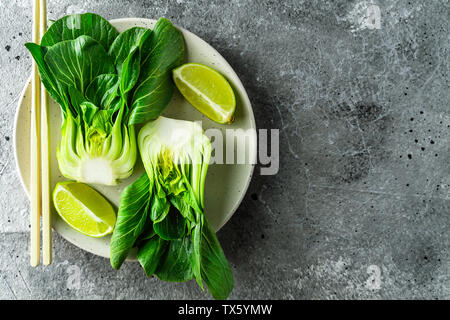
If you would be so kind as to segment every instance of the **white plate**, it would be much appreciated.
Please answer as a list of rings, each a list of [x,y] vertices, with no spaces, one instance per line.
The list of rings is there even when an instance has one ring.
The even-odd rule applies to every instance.
[[[217,128],[224,133],[226,129],[241,129],[254,131],[254,135],[246,143],[246,151],[251,160],[246,164],[224,165],[214,164],[209,167],[205,188],[205,214],[217,232],[231,217],[241,202],[247,190],[253,171],[256,158],[256,129],[254,117],[250,102],[244,87],[235,72],[227,62],[214,48],[197,36],[182,28],[178,28],[183,32],[186,46],[186,62],[198,62],[212,67],[222,73],[228,80],[234,89],[237,98],[236,119],[232,125],[222,125],[212,122],[194,108],[176,91],[171,101],[163,113],[164,116],[188,120],[201,120],[204,129]],[[25,87],[18,105],[15,122],[15,153],[16,163],[24,189],[29,195],[30,121],[31,87],[29,82]],[[98,239],[88,237],[76,231],[67,225],[53,209],[52,220],[53,228],[64,238],[75,245],[85,250],[100,256],[109,257],[109,248],[110,236]],[[50,107],[51,159],[51,176],[52,191],[57,182],[66,180],[60,173],[56,158],[56,147],[60,140],[60,134],[61,114],[59,105],[51,100]],[[93,186],[117,207],[119,203],[121,191],[143,173],[143,167],[139,158],[133,174],[130,178],[121,181],[118,185],[113,187],[97,185]],[[136,18],[111,20],[112,24],[120,33],[134,26],[153,28],[156,20]],[[135,252],[131,252],[128,260],[135,260]]]

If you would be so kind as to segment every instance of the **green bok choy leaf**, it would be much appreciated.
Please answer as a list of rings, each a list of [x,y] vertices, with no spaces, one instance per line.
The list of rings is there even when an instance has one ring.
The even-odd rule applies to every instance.
[[[83,182],[113,185],[119,180],[131,176],[137,157],[137,144],[135,134],[135,125],[157,118],[170,100],[174,89],[170,73],[172,69],[182,63],[184,56],[184,42],[182,34],[166,19],[159,19],[153,30],[137,27],[131,28],[119,34],[109,22],[98,15],[87,13],[66,16],[53,23],[41,39],[41,45],[30,43],[26,44],[38,67],[42,82],[51,96],[61,106],[62,116],[61,141],[58,146],[57,157],[61,173],[68,178]]]
[[[231,269],[217,238],[204,213],[204,186],[211,153],[210,141],[198,123],[161,117],[148,123],[141,129],[138,138],[138,145],[146,172],[137,180],[126,188],[121,195],[119,210],[115,229],[111,240],[110,253],[111,265],[118,270],[134,246],[138,247],[138,260],[148,276],[155,275],[163,281],[187,281],[195,278],[200,288],[204,282],[215,299],[226,299],[233,289],[233,277]]]

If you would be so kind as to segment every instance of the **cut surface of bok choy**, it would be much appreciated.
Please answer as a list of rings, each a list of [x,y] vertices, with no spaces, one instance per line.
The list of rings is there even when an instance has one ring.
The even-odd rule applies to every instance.
[[[233,289],[233,277],[231,269],[215,233],[204,214],[204,194],[205,180],[211,153],[210,141],[198,123],[160,117],[156,120],[148,123],[141,129],[138,138],[138,144],[141,156],[146,172],[138,179],[124,190],[121,196],[116,226],[111,240],[110,253],[111,264],[115,269],[119,269],[133,246],[138,248],[138,259],[148,277],[154,274],[161,280],[182,282],[194,279],[203,290],[204,282],[215,299],[226,299]]]
[[[41,80],[52,97],[61,107],[62,117],[61,139],[57,151],[57,158],[60,170],[65,177],[82,182],[112,185],[132,174],[137,156],[137,145],[134,125],[156,119],[171,99],[174,89],[174,85],[171,79],[171,70],[181,64],[184,58],[184,42],[182,34],[166,19],[160,19],[152,30],[146,28],[134,27],[119,34],[109,22],[96,14],[87,13],[66,16],[53,23],[41,39],[41,44],[29,43],[25,44],[38,66]]]

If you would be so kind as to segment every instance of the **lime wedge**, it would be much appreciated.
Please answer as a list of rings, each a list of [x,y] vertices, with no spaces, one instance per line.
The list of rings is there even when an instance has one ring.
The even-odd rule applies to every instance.
[[[110,203],[98,192],[86,184],[74,182],[61,182],[57,184],[53,193],[53,199],[54,205],[61,218],[74,229],[86,235],[97,238],[105,236],[113,231],[116,220],[116,215],[114,210]]]
[[[234,119],[234,115],[236,104],[235,96],[232,88],[226,79],[219,73],[210,67],[196,63],[187,63],[173,70],[173,78],[176,85],[179,90],[189,103],[213,121],[220,123],[231,123]]]

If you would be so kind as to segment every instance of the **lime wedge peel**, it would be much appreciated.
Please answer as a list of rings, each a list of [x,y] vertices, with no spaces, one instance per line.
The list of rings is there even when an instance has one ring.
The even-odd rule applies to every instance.
[[[56,211],[65,222],[74,229],[90,237],[99,238],[111,233],[113,231],[116,219],[116,215],[114,210],[110,203],[100,194],[96,190],[85,184],[74,182],[61,182],[56,185],[53,194],[53,200]]]
[[[197,63],[187,63],[173,70],[173,78],[176,85],[179,90],[189,103],[213,121],[220,123],[232,123],[234,119],[234,115],[236,106],[236,100],[234,92],[227,80],[217,71],[207,66]]]

